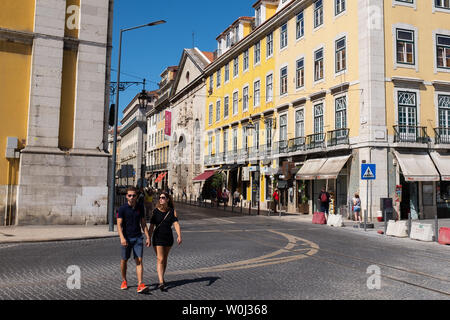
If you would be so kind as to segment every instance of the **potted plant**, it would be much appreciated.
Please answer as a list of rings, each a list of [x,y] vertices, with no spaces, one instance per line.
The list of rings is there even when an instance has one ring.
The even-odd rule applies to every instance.
[[[306,192],[305,184],[302,184],[299,188],[299,192],[300,202],[299,207],[298,209],[300,213],[305,214],[309,214],[309,204],[308,202],[309,200],[305,193],[306,193],[305,190]]]

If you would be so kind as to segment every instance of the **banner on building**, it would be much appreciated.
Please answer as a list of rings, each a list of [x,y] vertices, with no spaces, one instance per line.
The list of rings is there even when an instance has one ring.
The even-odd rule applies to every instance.
[[[171,136],[171,112],[169,111],[165,111],[165,135],[167,136]]]

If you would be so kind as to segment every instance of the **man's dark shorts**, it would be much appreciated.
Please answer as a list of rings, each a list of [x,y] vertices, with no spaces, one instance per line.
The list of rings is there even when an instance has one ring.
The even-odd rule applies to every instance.
[[[122,260],[128,260],[131,256],[131,251],[133,251],[133,253],[134,259],[143,257],[143,236],[139,236],[141,237],[133,238],[127,238],[127,247],[122,246]]]

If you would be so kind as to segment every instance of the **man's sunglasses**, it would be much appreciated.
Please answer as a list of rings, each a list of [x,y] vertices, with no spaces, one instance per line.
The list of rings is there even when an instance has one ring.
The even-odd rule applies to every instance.
[[[127,197],[131,198],[135,198],[138,196],[136,194],[130,195],[131,194],[127,194]]]

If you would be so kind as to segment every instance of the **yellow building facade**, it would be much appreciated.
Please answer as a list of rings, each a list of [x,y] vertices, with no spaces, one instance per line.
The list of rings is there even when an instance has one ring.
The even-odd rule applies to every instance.
[[[112,8],[109,1],[73,0],[62,1],[48,0],[29,0],[19,1],[5,0],[0,3],[0,111],[2,115],[0,128],[0,225],[54,223],[85,223],[88,215],[95,221],[106,220],[106,198],[107,153],[98,150],[107,149],[107,132],[104,127],[105,114],[106,78],[108,23],[111,18]],[[91,157],[101,160],[103,167],[99,167],[98,174],[74,172],[77,161],[90,161]],[[87,197],[97,197],[96,213],[91,213],[92,208],[85,208]],[[89,175],[98,177],[96,181],[84,178]],[[92,188],[92,196],[87,196],[87,188]],[[57,194],[52,203],[49,194]],[[103,207],[105,216],[100,218]],[[88,70],[94,65],[96,71]]]
[[[436,159],[448,159],[449,100],[449,22],[450,9],[446,1],[372,1],[258,1],[254,4],[255,14],[252,20],[246,17],[239,19],[218,37],[218,58],[205,70],[208,92],[205,114],[205,166],[227,173],[227,186],[231,191],[238,190],[253,207],[268,208],[273,190],[276,186],[281,194],[281,208],[286,211],[309,213],[323,209],[318,199],[323,186],[332,194],[331,211],[350,212],[352,195],[359,193],[370,218],[375,219],[380,208],[380,198],[392,198],[399,216],[411,211],[427,218],[437,212],[449,213],[445,167],[435,172],[433,164],[439,162],[428,156],[429,171],[412,178],[407,173],[411,168],[407,163],[417,161],[430,144]],[[364,162],[377,164],[377,183],[361,180],[361,166]],[[402,189],[404,198],[395,198]],[[240,69],[234,74],[234,65]],[[424,201],[429,196],[434,201]]]

